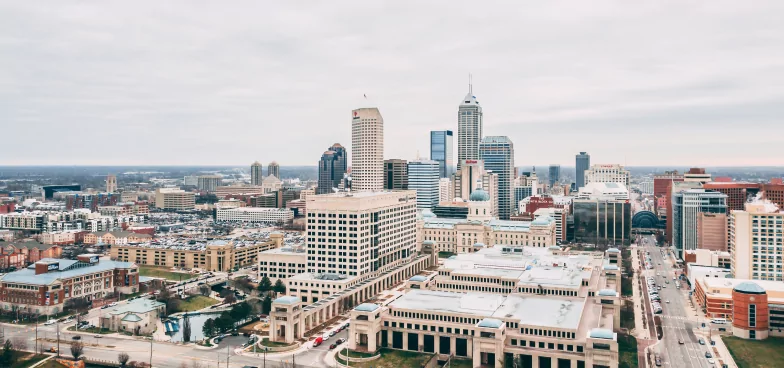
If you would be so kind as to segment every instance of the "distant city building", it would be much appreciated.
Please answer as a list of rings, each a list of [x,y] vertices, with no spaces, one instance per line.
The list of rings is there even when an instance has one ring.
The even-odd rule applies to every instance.
[[[269,175],[263,179],[262,184],[262,191],[265,193],[272,193],[282,188],[282,181],[278,178],[272,175]]]
[[[574,238],[576,242],[594,244],[598,246],[629,245],[631,238],[631,206],[628,200],[621,201],[602,199],[576,199],[573,203],[574,225]]]
[[[263,194],[265,189],[260,185],[232,185],[230,186],[218,186],[214,192],[214,193],[220,200],[229,196],[254,195]]]
[[[768,199],[780,207],[778,208],[784,208],[784,185],[781,178],[772,179],[770,183],[762,185],[763,194],[763,198]]]
[[[109,193],[113,193],[117,191],[117,180],[115,175],[111,174],[107,176],[106,183],[106,192]]]
[[[528,186],[515,186],[513,189],[513,204],[519,209],[520,202],[524,199],[532,196],[533,194],[532,187]]]
[[[439,181],[439,203],[444,202],[452,202],[454,199],[454,191],[451,179],[449,178],[441,178]]]
[[[41,187],[41,194],[45,200],[49,199],[53,199],[54,193],[58,192],[69,191],[81,191],[81,186],[77,184],[73,184],[71,185],[49,185]]]
[[[627,200],[630,198],[628,189],[623,184],[612,182],[590,182],[580,189],[577,198],[580,199],[608,198],[616,200]]]
[[[384,161],[384,189],[391,190],[402,190],[409,189],[409,180],[408,165],[406,160],[398,159],[389,159]]]
[[[257,223],[273,223],[286,222],[293,219],[294,215],[293,211],[287,208],[270,208],[248,207],[240,207],[236,208],[224,208],[216,209],[216,221],[240,222]]]
[[[417,198],[417,209],[431,209],[439,204],[439,190],[440,170],[438,161],[428,160],[414,160],[408,163],[408,189],[415,190]]]
[[[195,206],[195,197],[194,193],[185,191],[178,188],[160,188],[156,190],[155,202],[156,207],[161,209],[178,210],[193,210]]]
[[[549,175],[548,179],[549,183],[549,186],[552,187],[557,183],[559,182],[560,178],[560,165],[556,164],[551,164],[549,167]]]
[[[384,152],[384,141],[383,118],[377,108],[359,108],[352,111],[352,156],[351,175],[352,181],[351,185],[353,191],[379,191],[383,190],[384,178],[383,160]]]
[[[576,189],[578,190],[585,185],[585,171],[590,168],[590,155],[585,152],[580,152],[576,157]]]
[[[323,194],[332,193],[334,188],[339,188],[347,169],[347,153],[344,147],[338,143],[334,143],[328,150],[324,152],[319,163],[319,175],[316,194]]]
[[[430,159],[439,163],[439,172],[441,178],[450,178],[454,171],[453,144],[453,132],[450,130],[444,130],[440,131],[430,131]]]
[[[730,245],[730,252],[732,256],[732,273],[735,278],[739,278],[759,280],[784,281],[784,261],[781,254],[782,242],[782,233],[784,233],[784,213],[776,204],[766,200],[760,200],[745,204],[744,210],[735,210],[731,212]]]
[[[726,213],[717,213],[701,212],[697,214],[697,249],[704,249],[716,251],[727,251],[728,247],[728,217]]]
[[[684,180],[682,181],[689,182],[698,182],[702,184],[706,183],[711,181],[711,174],[707,173],[704,168],[691,168],[688,172],[684,173]]]
[[[697,229],[698,229],[697,222],[698,214],[703,212],[727,215],[727,196],[722,193],[700,189],[686,189],[672,194],[673,221],[672,230],[672,245],[675,249],[676,255],[682,259],[684,250],[693,250],[697,249],[698,238]]]
[[[222,183],[222,177],[219,175],[202,175],[198,177],[197,189],[208,192],[214,192]]]
[[[654,193],[654,182],[651,180],[645,180],[639,184],[639,190],[644,194],[648,194],[650,195]]]
[[[455,200],[459,198],[463,200],[467,200],[475,189],[477,180],[482,181],[482,189],[490,195],[491,199],[491,207],[494,217],[498,217],[498,184],[499,178],[498,174],[489,172],[485,170],[484,162],[481,160],[465,160],[453,176],[453,185],[454,193],[453,197]]]
[[[267,176],[273,176],[279,179],[281,178],[280,173],[280,168],[279,164],[275,161],[272,161],[268,166]]]
[[[498,218],[503,219],[509,219],[514,210],[512,188],[514,177],[514,147],[512,142],[507,136],[489,136],[482,139],[480,145],[480,157],[484,161],[485,169],[498,175]]]
[[[261,186],[263,178],[262,170],[262,166],[260,162],[256,161],[251,165],[251,185],[256,186]]]
[[[757,197],[762,188],[762,184],[758,183],[744,182],[707,182],[703,184],[703,188],[706,189],[723,193],[727,196],[727,201],[728,213],[736,210],[743,211],[746,203]]]
[[[666,237],[666,242],[672,247],[673,241],[673,194],[690,189],[701,189],[703,184],[696,182],[671,181],[666,188],[666,192],[664,196],[665,200],[665,213],[666,229],[665,233]]]
[[[666,196],[668,192],[668,187],[674,182],[683,182],[683,175],[679,174],[677,170],[673,171],[666,171],[661,174],[655,174],[653,181],[653,194],[655,198],[662,198]],[[655,207],[657,211],[660,207],[657,201]]]
[[[458,110],[458,166],[458,171],[465,160],[480,160],[479,148],[483,135],[483,114],[481,106],[472,92],[472,87],[469,83],[469,91],[460,104]]]
[[[591,166],[591,169],[585,171],[585,185],[596,182],[603,183],[618,183],[623,185],[628,189],[630,185],[630,175],[629,171],[624,169],[623,165],[613,164],[598,164]]]
[[[186,186],[191,186],[196,187],[198,184],[198,176],[185,176],[183,179],[183,185]]]

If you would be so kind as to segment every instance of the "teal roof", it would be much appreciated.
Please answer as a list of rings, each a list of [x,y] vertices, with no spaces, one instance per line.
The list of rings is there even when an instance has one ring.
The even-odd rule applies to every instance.
[[[617,265],[616,265],[606,264],[608,265],[604,265],[603,269],[606,270],[617,270],[619,269]]]
[[[430,240],[427,240],[423,241],[423,244],[432,245],[436,244],[435,243],[434,241]]]
[[[129,313],[123,318],[122,319],[123,322],[138,322],[142,320],[142,318],[135,314],[131,313]]]
[[[500,328],[503,324],[504,323],[500,320],[491,318],[485,318],[479,322],[478,327],[493,328]]]
[[[489,201],[490,199],[490,195],[484,190],[480,188],[477,188],[470,194],[469,199],[471,201]]]
[[[610,248],[605,252],[612,253],[620,253],[620,250],[617,248],[616,248],[612,247],[614,248]]]
[[[546,226],[550,224],[550,223],[554,221],[550,216],[539,216],[530,224],[540,226]]]
[[[618,294],[615,290],[609,289],[601,289],[597,294],[600,296],[610,296],[617,297],[618,295]]]
[[[409,281],[422,282],[427,280],[428,279],[424,276],[420,275],[415,275],[409,279]]]
[[[299,302],[299,298],[298,298],[294,296],[284,296],[278,298],[274,300],[274,303],[285,304],[295,304]]]
[[[611,330],[598,328],[592,328],[589,334],[590,339],[591,338],[595,338],[613,340],[615,335]]]
[[[763,294],[767,291],[761,287],[757,284],[753,282],[744,282],[735,286],[733,290],[744,293],[755,294]]]
[[[362,303],[355,308],[355,310],[365,312],[372,312],[378,309],[379,307],[378,305],[370,303]]]
[[[555,246],[550,246],[549,249],[552,250],[558,250],[562,249],[558,246],[554,245]]]
[[[428,209],[424,209],[423,211],[422,209],[422,217],[427,218],[432,218],[437,216],[432,212],[432,211]]]
[[[477,247],[485,247],[485,244],[483,243],[479,242],[477,243],[476,243],[472,246]]]

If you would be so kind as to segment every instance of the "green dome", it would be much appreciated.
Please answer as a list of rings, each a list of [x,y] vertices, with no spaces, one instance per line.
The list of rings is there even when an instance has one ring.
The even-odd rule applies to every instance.
[[[484,190],[480,188],[476,188],[470,195],[469,200],[472,201],[489,201],[490,199],[490,195]]]

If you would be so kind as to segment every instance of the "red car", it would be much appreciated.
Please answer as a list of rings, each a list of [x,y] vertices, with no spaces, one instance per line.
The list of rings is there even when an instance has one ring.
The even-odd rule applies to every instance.
[[[322,343],[323,343],[323,339],[322,337],[318,337],[314,340],[313,345],[313,347],[317,347],[318,346]]]

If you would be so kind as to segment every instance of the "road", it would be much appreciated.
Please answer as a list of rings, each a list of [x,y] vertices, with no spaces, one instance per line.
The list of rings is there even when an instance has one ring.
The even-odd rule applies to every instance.
[[[672,266],[671,258],[662,256],[661,251],[667,248],[655,247],[654,242],[654,236],[644,236],[642,251],[649,251],[653,269],[644,271],[645,277],[651,276],[655,277],[656,285],[661,285],[663,289],[659,290],[663,312],[661,317],[663,332],[662,342],[657,349],[662,357],[664,367],[715,367],[705,357],[705,352],[709,350],[708,345],[702,345],[698,343],[699,337],[693,332],[701,326],[686,314],[692,309],[688,304],[688,288],[683,285],[680,290],[675,287],[675,283],[680,281],[673,280],[675,270]],[[680,345],[679,340],[685,342]]]

